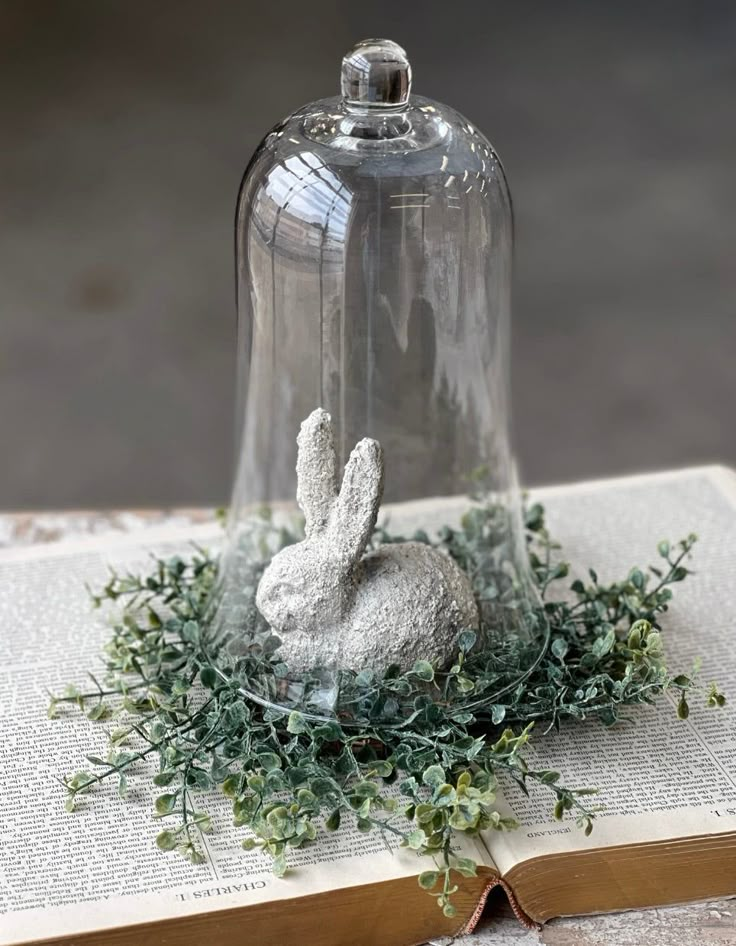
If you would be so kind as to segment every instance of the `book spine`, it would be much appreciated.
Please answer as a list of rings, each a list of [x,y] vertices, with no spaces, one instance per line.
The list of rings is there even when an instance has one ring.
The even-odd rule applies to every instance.
[[[516,918],[525,928],[537,931],[541,929],[541,925],[534,921],[521,907],[510,885],[501,878],[497,877],[488,881],[481,895],[473,913],[458,934],[468,934],[473,932],[480,919],[491,891],[497,887],[501,887],[505,893]]]

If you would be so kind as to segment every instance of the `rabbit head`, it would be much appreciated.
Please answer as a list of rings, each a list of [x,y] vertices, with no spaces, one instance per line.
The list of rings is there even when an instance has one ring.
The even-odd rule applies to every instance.
[[[297,500],[305,518],[305,540],[277,553],[262,575],[256,595],[257,607],[272,627],[283,634],[294,630],[314,636],[339,625],[352,605],[355,592],[357,568],[375,526],[383,490],[383,457],[379,442],[369,439],[361,440],[353,450],[345,468],[342,485],[338,491],[337,464],[331,416],[321,408],[314,411],[303,423],[297,439]]]

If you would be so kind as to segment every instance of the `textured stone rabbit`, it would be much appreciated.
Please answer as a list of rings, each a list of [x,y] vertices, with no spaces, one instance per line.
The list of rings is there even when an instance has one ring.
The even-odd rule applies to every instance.
[[[418,658],[444,665],[451,659],[460,630],[478,627],[478,613],[468,578],[446,554],[420,542],[391,543],[364,555],[375,526],[383,491],[383,454],[379,443],[369,438],[359,441],[345,467],[342,486],[339,490],[331,417],[324,409],[317,409],[303,422],[297,440],[297,500],[305,516],[306,539],[277,553],[262,576],[256,595],[256,605],[283,642],[278,653],[294,671],[320,666],[379,669],[395,663],[408,670]]]

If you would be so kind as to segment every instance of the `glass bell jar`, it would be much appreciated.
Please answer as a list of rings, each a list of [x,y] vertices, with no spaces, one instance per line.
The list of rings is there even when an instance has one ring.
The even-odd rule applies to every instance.
[[[509,437],[509,315],[513,228],[509,190],[499,158],[484,135],[454,109],[412,94],[412,70],[403,48],[387,40],[362,41],[342,59],[341,94],[305,106],[274,127],[253,155],[242,182],[236,213],[238,336],[238,463],[209,631],[225,676],[235,675],[247,697],[278,708],[359,725],[369,709],[400,717],[415,706],[402,703],[407,674],[426,683],[427,699],[440,698],[448,676],[458,676],[458,654],[467,681],[454,697],[470,706],[493,702],[531,671],[546,647],[548,630],[530,569]]]

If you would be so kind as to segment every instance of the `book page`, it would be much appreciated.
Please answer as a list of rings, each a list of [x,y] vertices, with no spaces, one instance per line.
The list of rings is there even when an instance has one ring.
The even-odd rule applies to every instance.
[[[152,817],[153,798],[162,791],[151,786],[142,767],[130,773],[128,798],[118,798],[116,785],[104,783],[79,799],[79,811],[64,812],[64,789],[54,778],[89,766],[85,754],[106,755],[105,724],[91,722],[75,709],[59,709],[63,719],[47,719],[48,689],[58,694],[68,682],[83,686],[87,669],[101,670],[100,650],[110,634],[102,613],[91,609],[85,581],[95,588],[106,583],[108,563],[121,569],[145,570],[152,554],[186,554],[192,540],[211,547],[221,534],[215,525],[180,530],[152,529],[149,533],[0,552],[0,720],[2,724],[0,750],[0,944],[9,944],[198,912],[287,898],[414,875],[433,864],[376,832],[364,834],[352,829],[319,836],[316,843],[289,854],[293,870],[282,880],[272,876],[269,855],[241,849],[245,830],[232,827],[231,801],[217,792],[197,796],[198,806],[213,815],[214,831],[203,840],[208,862],[194,867],[177,854],[158,851],[154,839],[164,825]],[[489,860],[482,843],[469,840],[460,853],[480,861]]]
[[[602,582],[623,578],[634,565],[657,564],[656,544],[662,539],[679,540],[692,531],[700,537],[688,566],[697,572],[675,587],[670,609],[662,617],[666,663],[670,671],[689,673],[696,657],[702,658],[701,683],[718,682],[730,701],[724,709],[706,708],[704,695],[692,694],[688,720],[677,719],[674,694],[668,694],[655,705],[635,705],[622,710],[626,719],[609,730],[595,721],[564,721],[561,732],[535,732],[527,756],[531,768],[549,768],[562,773],[561,783],[571,787],[597,787],[600,794],[583,799],[587,803],[606,806],[596,819],[592,833],[587,839],[571,818],[558,822],[552,817],[553,793],[533,787],[529,799],[510,782],[504,783],[505,806],[521,823],[521,829],[504,835],[490,834],[484,839],[502,874],[518,862],[543,854],[736,831],[736,473],[714,467],[539,491],[533,496],[546,506],[551,535],[562,544],[561,558],[572,563],[574,574],[588,583],[587,566],[594,567]]]

